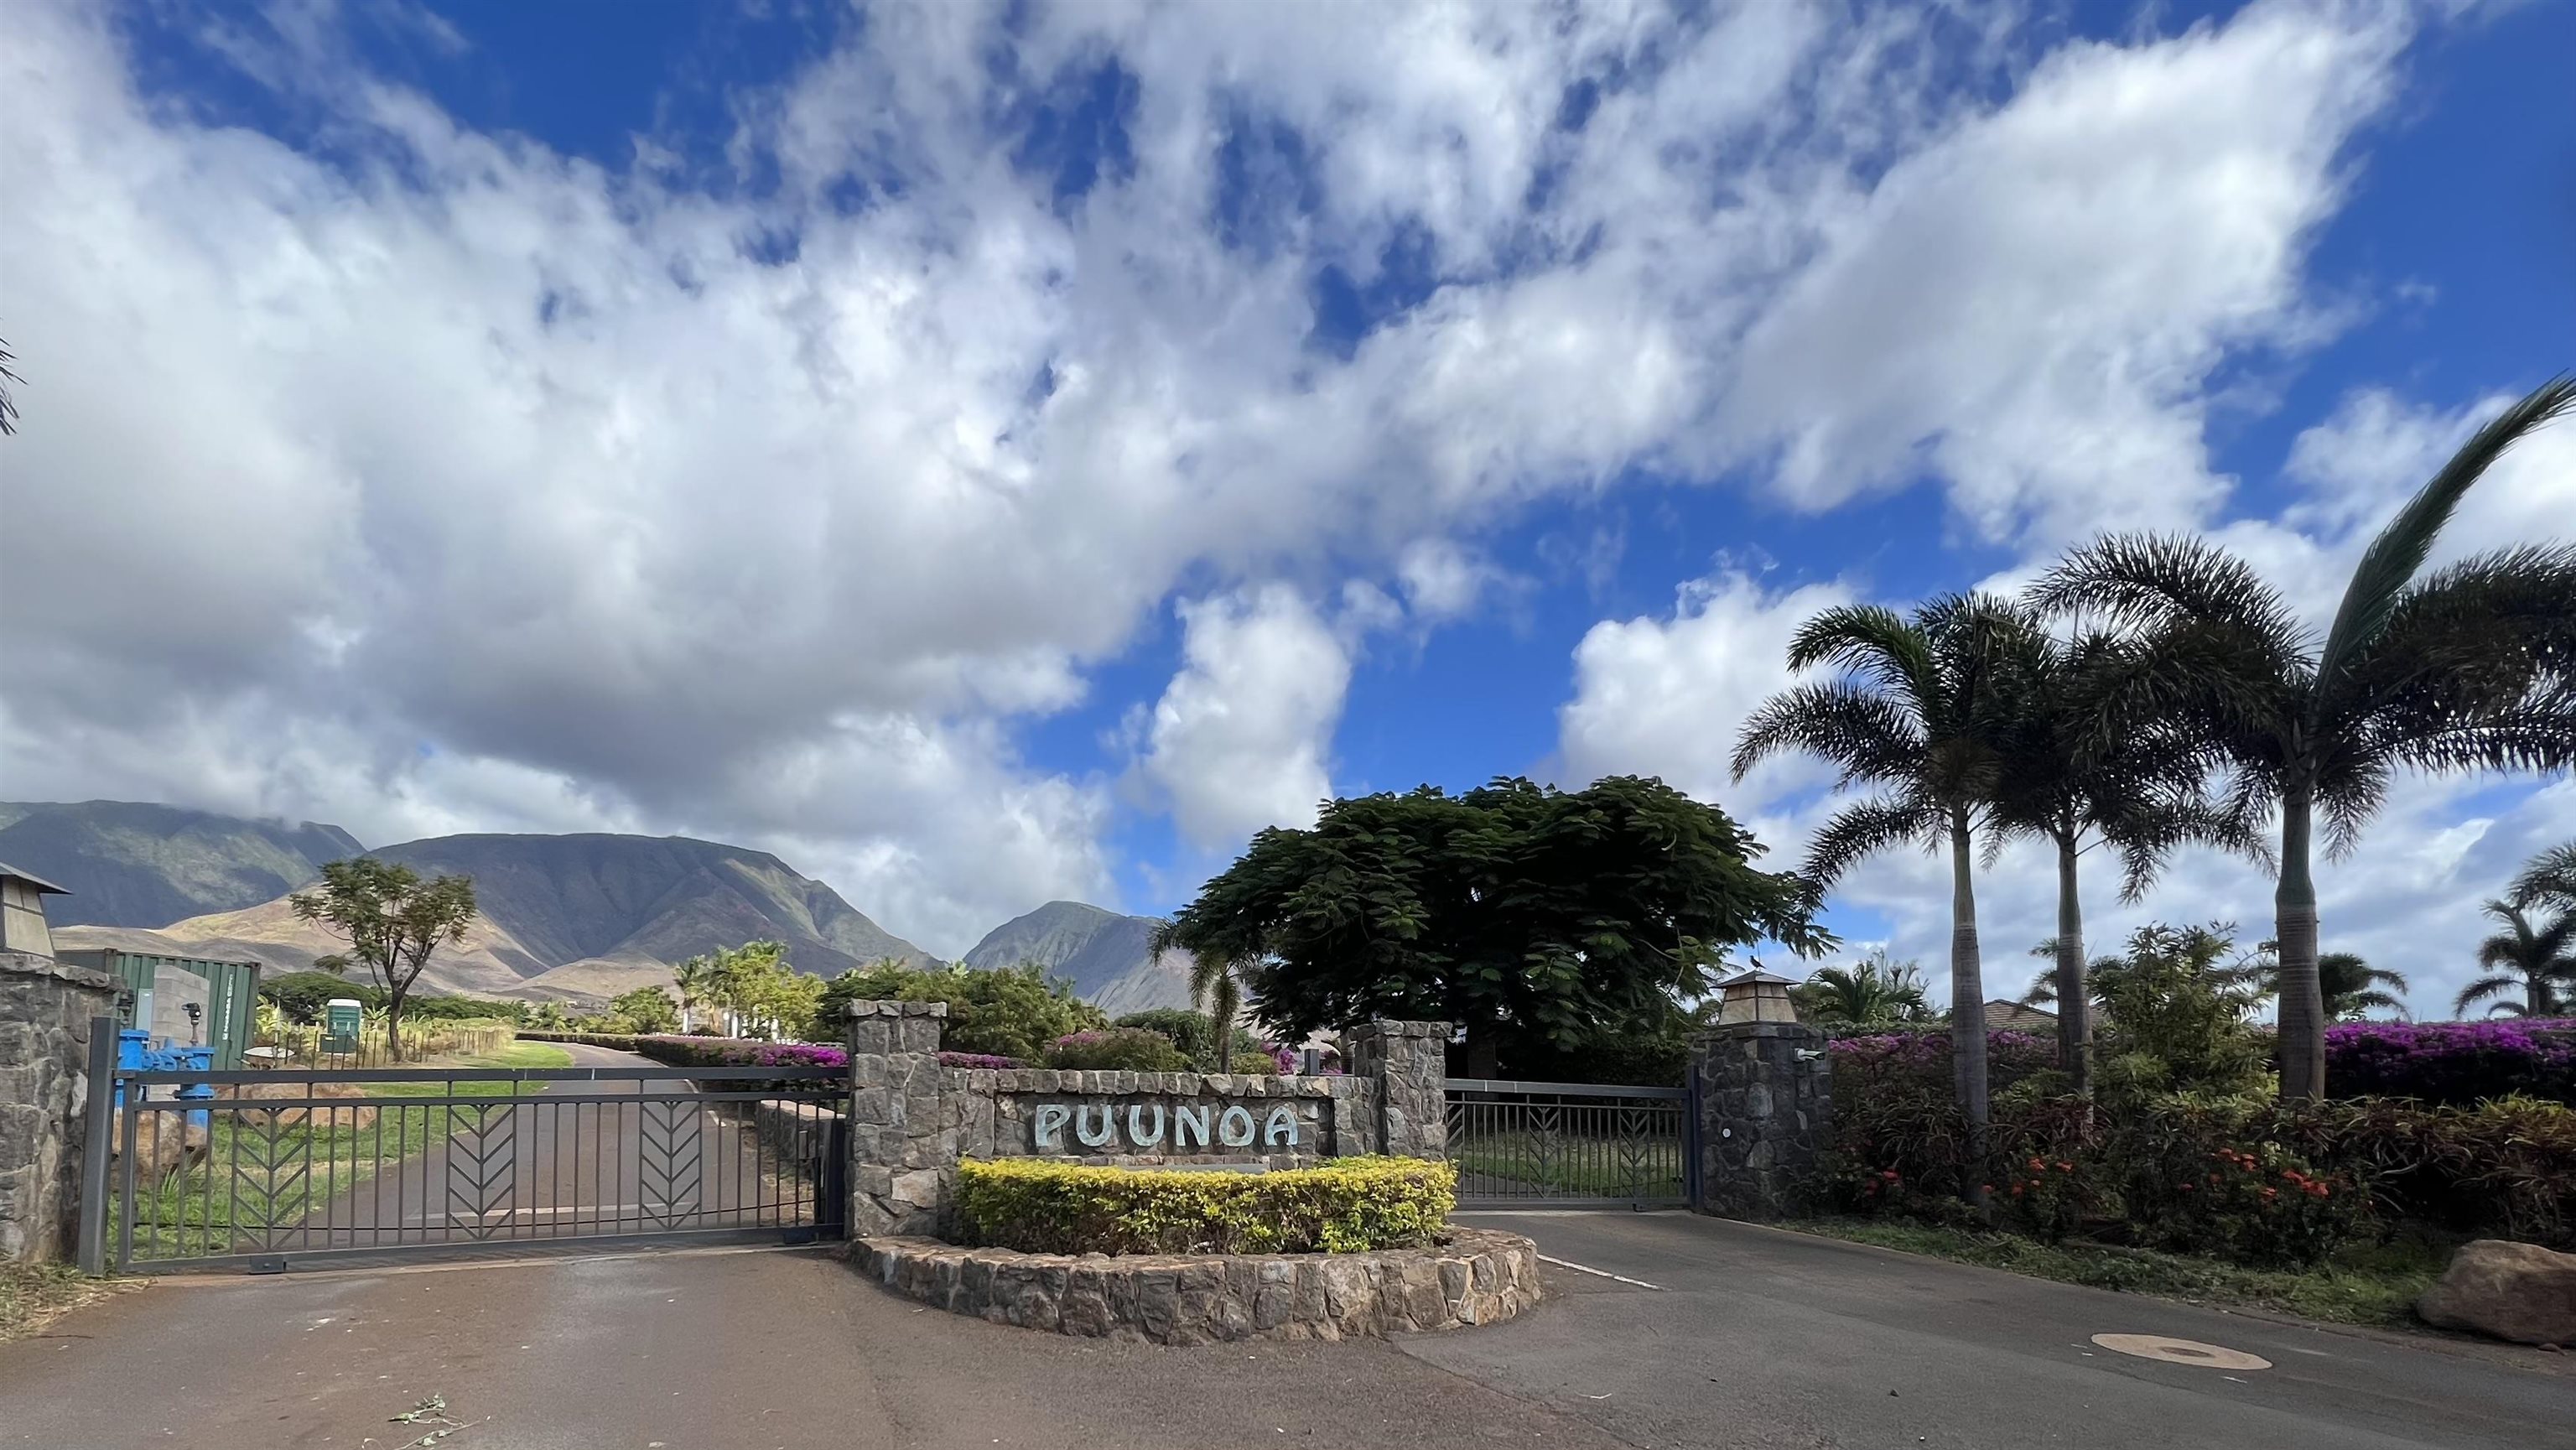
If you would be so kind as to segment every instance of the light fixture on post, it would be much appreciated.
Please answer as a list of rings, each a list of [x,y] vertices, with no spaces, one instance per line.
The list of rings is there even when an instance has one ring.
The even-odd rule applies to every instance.
[[[1799,1020],[1789,990],[1793,981],[1755,967],[1719,982],[1720,1001],[1718,1019],[1719,1024],[1756,1023],[1794,1023]]]

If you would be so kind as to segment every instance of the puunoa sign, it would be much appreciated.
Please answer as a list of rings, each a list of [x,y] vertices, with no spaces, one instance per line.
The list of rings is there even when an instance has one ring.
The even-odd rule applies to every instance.
[[[1298,1112],[1286,1103],[1268,1107],[1265,1113],[1244,1105],[1128,1099],[1087,1103],[1043,1103],[1033,1110],[1031,1144],[1033,1152],[1097,1155],[1245,1151],[1297,1151],[1302,1145],[1304,1125]]]

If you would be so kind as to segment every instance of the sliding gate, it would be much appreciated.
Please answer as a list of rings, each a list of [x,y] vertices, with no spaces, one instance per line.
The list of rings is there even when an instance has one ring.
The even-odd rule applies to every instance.
[[[1690,1203],[1698,1158],[1689,1089],[1454,1078],[1445,1080],[1448,1154],[1459,1170],[1458,1195],[1464,1206],[1665,1207]]]
[[[92,1116],[81,1241],[84,1266],[119,1271],[224,1266],[275,1272],[295,1263],[399,1254],[505,1254],[535,1247],[740,1239],[793,1242],[842,1236],[846,1209],[848,1072],[838,1067],[597,1067],[547,1069],[363,1068],[329,1070],[115,1071]]]

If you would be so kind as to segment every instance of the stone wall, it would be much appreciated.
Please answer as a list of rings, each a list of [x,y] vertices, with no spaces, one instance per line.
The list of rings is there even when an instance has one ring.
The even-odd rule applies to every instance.
[[[50,1260],[70,1257],[76,1245],[76,1210],[89,1090],[88,1059],[91,1018],[115,1015],[123,987],[114,976],[24,953],[0,953],[0,1259]]]
[[[1441,1023],[1373,1023],[1352,1032],[1353,1070],[1349,1075],[1275,1077],[1235,1074],[947,1068],[937,1062],[946,1005],[869,1001],[851,1004],[851,1231],[854,1236],[936,1237],[946,1233],[955,1165],[963,1157],[1042,1156],[1101,1166],[1182,1166],[1255,1170],[1309,1166],[1323,1158],[1378,1153],[1437,1158],[1445,1154],[1441,1050],[1449,1034]]]
[[[1739,1023],[1708,1029],[1694,1037],[1693,1054],[1700,1089],[1692,1108],[1699,1116],[1700,1183],[1694,1209],[1722,1216],[1755,1220],[1783,1218],[1806,1208],[1811,1175],[1830,1140],[1830,1060],[1823,1032],[1795,1023]]]
[[[1446,1157],[1445,1049],[1451,1032],[1447,1023],[1434,1022],[1373,1021],[1349,1032],[1350,1073],[1378,1085],[1378,1153],[1437,1159]]]
[[[859,1269],[896,1292],[941,1309],[997,1322],[1073,1335],[1191,1344],[1254,1339],[1333,1340],[1441,1330],[1506,1321],[1538,1301],[1542,1292],[1536,1249],[1528,1238],[1492,1230],[1454,1229],[1438,1247],[1343,1254],[1158,1256],[1048,1255],[966,1248],[925,1238],[862,1238],[852,1255]]]

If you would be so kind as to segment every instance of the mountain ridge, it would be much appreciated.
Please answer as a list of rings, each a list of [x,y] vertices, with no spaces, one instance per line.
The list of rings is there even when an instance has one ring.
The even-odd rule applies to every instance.
[[[991,930],[963,959],[968,966],[988,968],[1035,962],[1048,971],[1072,979],[1076,993],[1115,1016],[1151,1008],[1190,1007],[1188,958],[1178,951],[1154,954],[1151,939],[1160,923],[1153,918],[1125,915],[1085,903],[1061,900],[1049,902]]]

